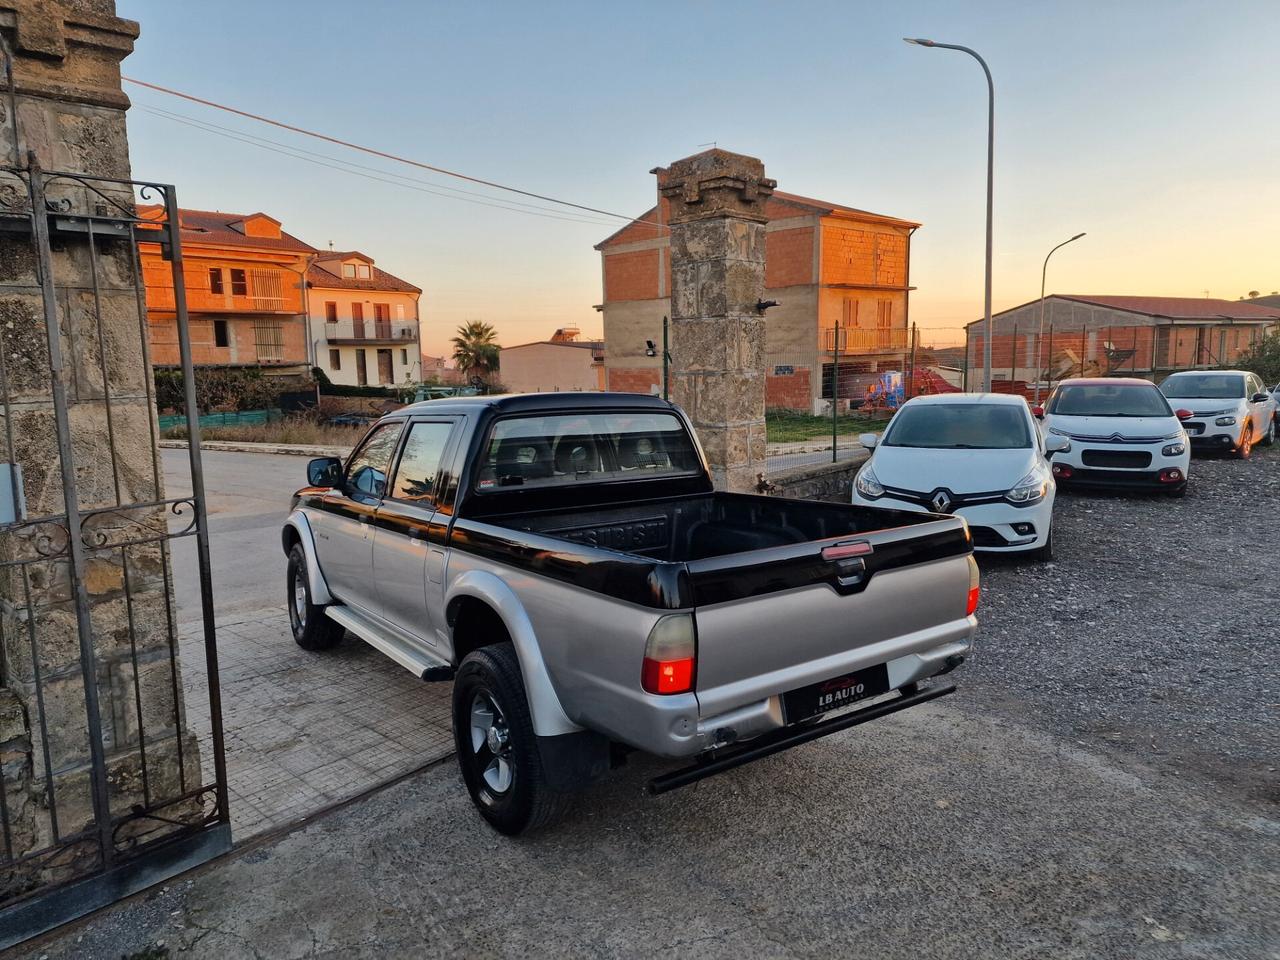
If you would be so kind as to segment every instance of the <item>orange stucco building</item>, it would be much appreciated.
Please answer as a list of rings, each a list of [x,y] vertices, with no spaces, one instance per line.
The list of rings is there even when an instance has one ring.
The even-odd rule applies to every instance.
[[[910,240],[918,223],[775,190],[766,203],[766,298],[779,301],[767,314],[765,356],[768,406],[817,411],[830,399],[836,326],[840,326],[840,397],[861,395],[857,377],[889,369],[902,369],[908,349]],[[646,355],[646,341],[661,342],[663,317],[670,313],[669,201],[659,193],[658,202],[636,220],[595,246],[602,258],[604,340],[607,345],[606,372],[608,389],[646,393],[660,388],[662,357]],[[659,191],[667,171],[655,169]]]
[[[183,210],[179,214],[193,363],[199,366],[252,366],[283,372],[300,372],[308,368],[308,342],[304,284],[307,270],[318,251],[282,230],[280,222],[263,213],[244,214]],[[139,246],[148,312],[152,364],[159,367],[179,364],[174,294],[169,263],[163,259],[160,245],[140,239]],[[142,217],[158,219],[164,214],[159,206],[139,206]]]

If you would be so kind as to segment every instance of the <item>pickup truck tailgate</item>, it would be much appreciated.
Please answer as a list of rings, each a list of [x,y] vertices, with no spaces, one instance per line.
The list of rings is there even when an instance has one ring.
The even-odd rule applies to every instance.
[[[697,694],[701,716],[712,716],[767,697],[971,635],[975,621],[966,614],[969,586],[971,544],[962,520],[948,518],[918,525],[692,561],[688,565],[694,593],[697,629]]]

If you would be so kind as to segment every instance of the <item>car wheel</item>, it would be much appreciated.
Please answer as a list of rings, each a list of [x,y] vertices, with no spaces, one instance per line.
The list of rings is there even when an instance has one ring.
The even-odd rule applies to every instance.
[[[1276,427],[1276,423],[1274,417],[1269,424],[1267,431],[1260,443],[1262,446],[1271,447],[1275,443]]]
[[[1185,482],[1167,491],[1169,497],[1178,499],[1185,498],[1187,491],[1187,485]]]
[[[325,615],[324,606],[313,604],[307,574],[307,557],[301,544],[294,544],[289,553],[286,577],[288,590],[287,600],[291,630],[296,643],[305,650],[320,651],[333,648],[342,640],[345,631],[340,625]]]
[[[514,835],[549,824],[560,818],[571,803],[571,795],[553,791],[547,784],[529,709],[517,655],[509,642],[476,649],[462,661],[455,679],[453,691],[453,728],[458,764],[471,799],[482,816],[500,833]]]
[[[1236,454],[1239,459],[1250,459],[1253,445],[1253,433],[1252,422],[1246,424],[1243,429],[1241,439],[1235,450]]]
[[[1030,558],[1038,562],[1051,562],[1054,557],[1054,546],[1052,530],[1051,529],[1044,545],[1029,552]]]

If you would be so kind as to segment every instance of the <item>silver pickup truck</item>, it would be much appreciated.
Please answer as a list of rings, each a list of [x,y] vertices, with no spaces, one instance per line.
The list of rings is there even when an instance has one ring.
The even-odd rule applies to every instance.
[[[632,749],[688,762],[649,783],[658,793],[953,691],[953,686],[918,682],[953,670],[971,647],[979,580],[967,525],[958,517],[716,492],[692,427],[680,409],[656,398],[625,394],[579,393],[446,399],[413,404],[375,423],[345,463],[331,457],[312,461],[282,533],[293,635],[305,650],[331,649],[349,631],[426,681],[453,681],[453,728],[462,776],[479,812],[498,830],[512,835],[555,819],[574,792],[604,775]]]

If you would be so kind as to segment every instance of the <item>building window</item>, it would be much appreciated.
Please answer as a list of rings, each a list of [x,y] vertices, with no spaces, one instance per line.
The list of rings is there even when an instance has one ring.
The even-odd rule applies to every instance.
[[[216,347],[224,348],[229,346],[229,338],[228,321],[224,319],[216,319],[213,321],[214,339],[214,343]]]
[[[397,303],[395,306],[395,319],[399,321],[404,319],[405,313],[403,304]]]
[[[357,384],[361,386],[367,385],[368,381],[367,375],[366,352],[364,349],[356,349],[356,362]]]
[[[233,296],[247,296],[247,282],[245,269],[233,269],[229,270],[230,274],[231,290]]]
[[[337,313],[337,302],[325,302],[324,308],[325,312],[325,319],[326,323],[336,323],[338,318]]]
[[[400,351],[401,360],[401,364],[407,366],[409,362],[408,353],[407,349],[402,348]]]
[[[365,264],[360,264],[358,267],[358,277],[361,279],[371,279],[371,269],[369,265]]]
[[[209,280],[210,292],[213,294],[224,294],[223,275],[222,268],[214,268],[209,268]]]
[[[879,300],[877,304],[877,327],[880,329],[889,329],[892,325],[893,302],[889,300]]]
[[[331,370],[336,371],[341,370],[341,357],[340,350],[331,348],[329,351],[329,365]]]
[[[343,278],[356,278],[356,264],[343,264]]]
[[[381,322],[389,322],[390,316],[390,308],[389,304],[383,303],[375,303],[374,308],[376,321]]]
[[[284,358],[284,349],[282,325],[280,320],[255,320],[254,325],[256,354],[259,362],[282,362]]]

